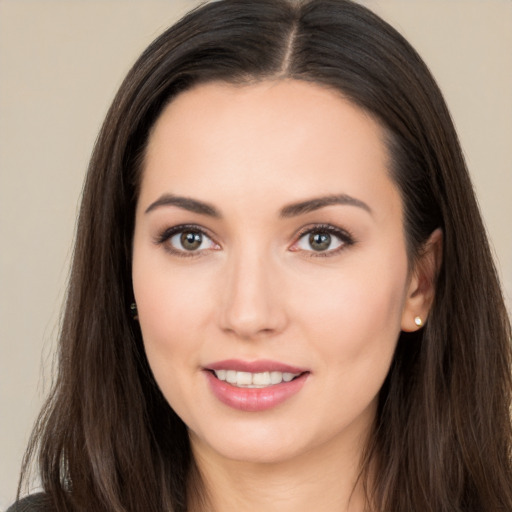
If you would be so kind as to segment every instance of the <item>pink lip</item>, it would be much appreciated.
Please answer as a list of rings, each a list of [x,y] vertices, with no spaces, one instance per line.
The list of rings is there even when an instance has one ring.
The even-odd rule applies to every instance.
[[[231,359],[220,361],[205,365],[204,368],[210,370],[220,370],[224,369],[227,370],[244,371],[254,373],[269,371],[277,371],[297,374],[307,372],[307,369],[289,365],[282,363],[270,360],[243,361],[243,360]]]
[[[236,360],[226,360],[211,364],[205,367],[204,373],[208,381],[211,390],[219,401],[235,409],[248,412],[257,412],[267,410],[277,406],[287,400],[300,391],[309,376],[310,372],[296,367],[272,361],[263,360],[251,362]],[[217,378],[211,370],[219,370],[225,369],[255,373],[267,371],[277,371],[301,374],[291,381],[269,386],[265,388],[239,388]]]

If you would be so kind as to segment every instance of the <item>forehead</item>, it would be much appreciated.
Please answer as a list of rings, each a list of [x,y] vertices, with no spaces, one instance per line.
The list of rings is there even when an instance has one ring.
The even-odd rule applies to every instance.
[[[397,192],[388,175],[388,159],[383,130],[373,118],[332,89],[320,85],[294,80],[282,80],[239,86],[218,82],[202,84],[180,94],[166,107],[154,126],[148,142],[142,180],[141,201],[149,190],[154,194],[158,191],[209,199],[217,193],[220,201],[237,197],[266,200],[277,190],[283,191],[283,202],[303,199],[308,196],[341,193],[367,196],[387,188],[396,196]]]

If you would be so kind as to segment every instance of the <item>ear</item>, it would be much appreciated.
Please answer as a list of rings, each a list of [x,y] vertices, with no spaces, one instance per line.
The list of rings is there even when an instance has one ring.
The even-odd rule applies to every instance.
[[[410,332],[418,330],[425,323],[435,296],[435,289],[437,278],[442,261],[442,245],[443,235],[441,229],[439,228],[432,232],[432,233],[420,252],[411,274],[402,315],[401,327],[402,331]]]

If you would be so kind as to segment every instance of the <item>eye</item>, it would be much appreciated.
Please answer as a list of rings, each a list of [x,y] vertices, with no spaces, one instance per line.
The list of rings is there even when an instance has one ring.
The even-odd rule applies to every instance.
[[[209,239],[206,236],[199,232],[189,231],[184,231],[171,237],[169,241],[172,246],[180,250],[190,251],[194,251],[202,249],[207,248]]]
[[[156,242],[165,246],[166,249],[175,254],[182,256],[187,256],[196,254],[209,249],[217,249],[220,247],[215,242],[198,227],[177,226],[167,230],[159,236]]]
[[[353,238],[345,231],[330,225],[318,226],[308,230],[302,234],[296,243],[292,246],[291,250],[296,251],[306,251],[312,253],[318,253],[318,255],[329,255],[334,254],[346,246],[354,243]]]
[[[319,252],[323,252],[336,249],[344,243],[339,238],[332,234],[324,231],[313,231],[302,236],[298,241],[297,245],[300,249],[305,250]]]

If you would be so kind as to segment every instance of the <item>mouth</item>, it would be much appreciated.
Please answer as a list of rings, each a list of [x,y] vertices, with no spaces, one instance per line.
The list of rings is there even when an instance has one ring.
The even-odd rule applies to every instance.
[[[254,373],[245,371],[240,371],[224,369],[219,369],[217,370],[209,370],[218,380],[226,382],[234,387],[243,388],[252,388],[259,389],[268,387],[278,385],[284,382],[290,382],[306,372],[291,373],[293,372],[271,371],[267,371]]]
[[[213,395],[224,404],[232,408],[248,412],[255,412],[267,410],[277,406],[290,399],[302,389],[311,372],[300,368],[272,361],[262,361],[251,362],[236,360],[230,360],[214,363],[203,368],[206,377]]]

